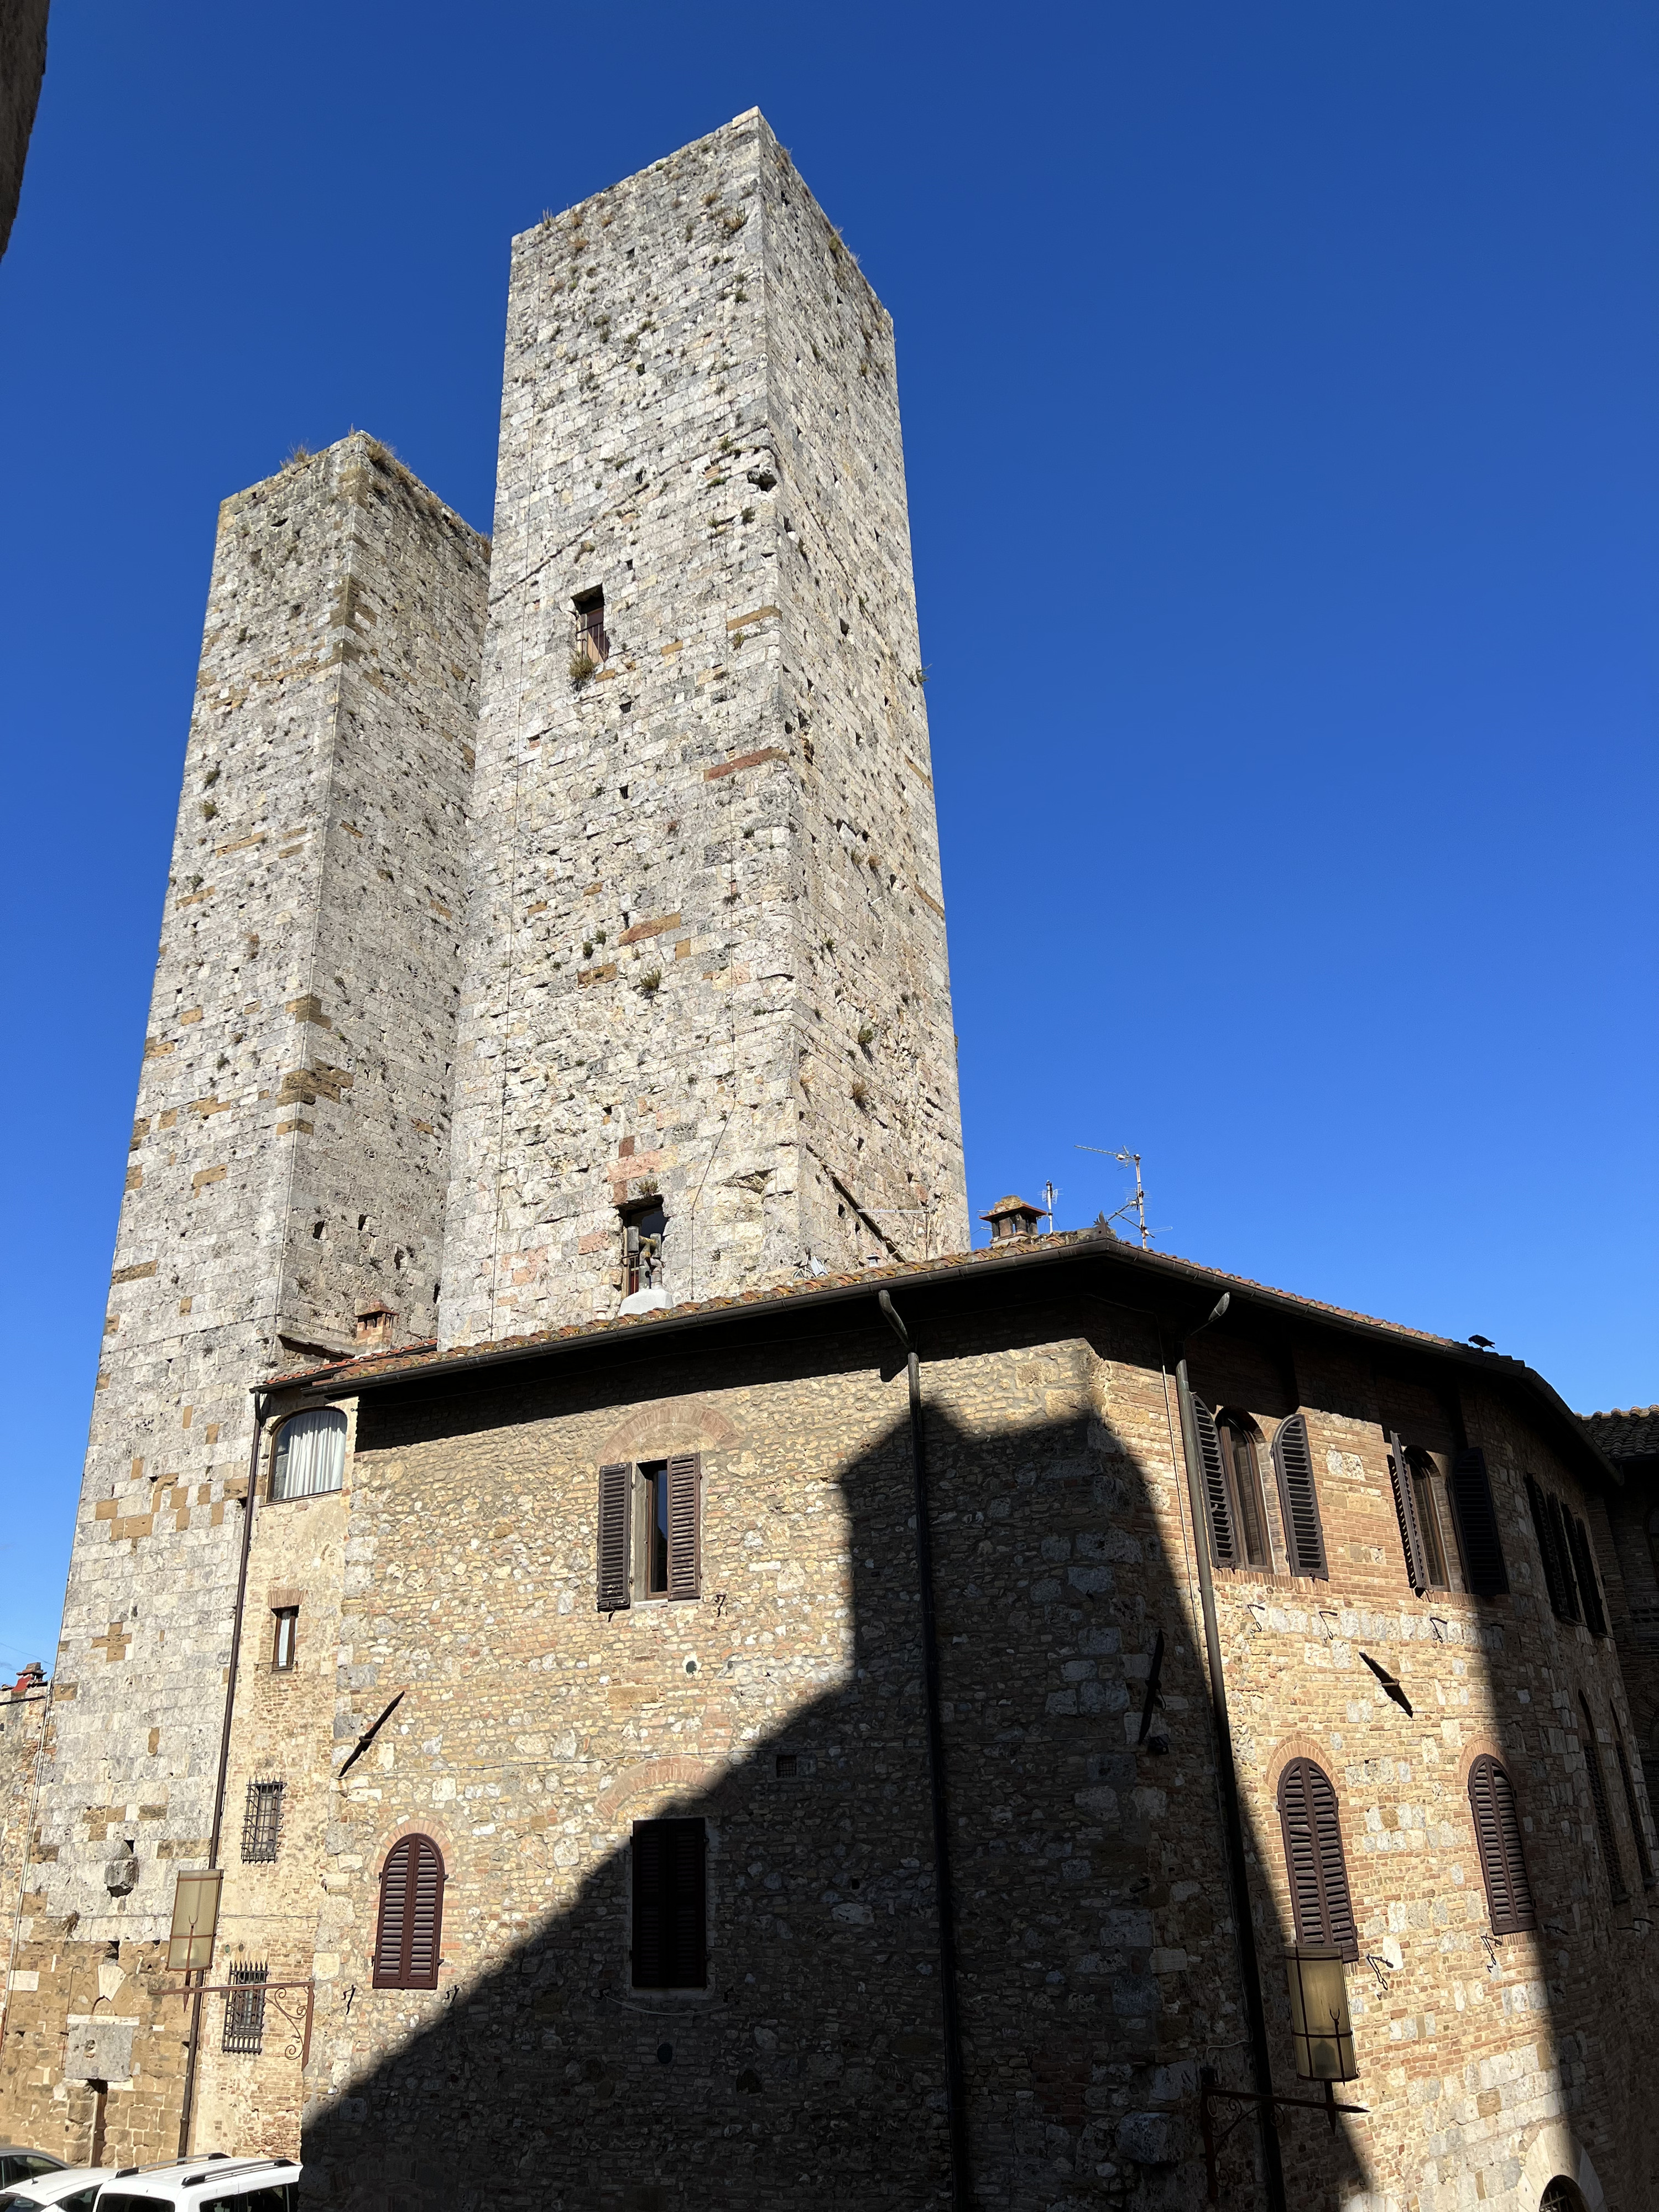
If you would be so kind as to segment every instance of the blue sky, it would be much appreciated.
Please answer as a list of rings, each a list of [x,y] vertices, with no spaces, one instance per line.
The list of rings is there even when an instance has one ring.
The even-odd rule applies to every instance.
[[[1586,1407],[1656,1401],[1655,608],[1658,598],[1659,15],[1632,4],[1057,6],[1030,20],[975,6],[795,8],[748,19],[649,3],[613,12],[293,0],[282,10],[60,0],[19,223],[0,273],[0,718],[9,763],[7,1176],[0,1662],[51,1654],[74,1510],[218,500],[354,424],[373,430],[474,523],[489,526],[508,236],[759,103],[896,316],[974,1206],[1054,1181],[1062,1227],[1120,1202],[1121,1172],[1079,1145],[1139,1148],[1165,1249],[1453,1336],[1482,1331]]]

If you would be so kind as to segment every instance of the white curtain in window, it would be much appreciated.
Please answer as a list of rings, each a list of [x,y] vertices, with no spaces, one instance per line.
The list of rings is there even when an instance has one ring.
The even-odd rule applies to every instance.
[[[285,1424],[278,1438],[271,1496],[279,1499],[310,1496],[339,1490],[343,1485],[346,1417],[337,1410],[325,1410],[299,1415]]]

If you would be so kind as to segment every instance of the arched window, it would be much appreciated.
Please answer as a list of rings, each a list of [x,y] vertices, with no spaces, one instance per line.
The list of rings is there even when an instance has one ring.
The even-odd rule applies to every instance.
[[[1239,1564],[1270,1569],[1272,1559],[1255,1425],[1247,1416],[1224,1408],[1217,1415],[1217,1428],[1231,1504]]]
[[[285,1423],[278,1436],[270,1492],[273,1499],[294,1498],[339,1491],[343,1482],[347,1424],[345,1414],[333,1408],[299,1414]]]
[[[399,1839],[388,1854],[382,1874],[374,1966],[374,1986],[431,1990],[437,1986],[445,1871],[441,1854],[431,1838],[416,1833]]]
[[[1297,1942],[1338,1949],[1345,1960],[1358,1959],[1358,1948],[1341,1843],[1336,1796],[1329,1778],[1311,1760],[1303,1758],[1291,1760],[1281,1777],[1278,1792],[1287,1873],[1291,1893]]]
[[[1491,1929],[1494,1936],[1532,1930],[1536,1927],[1535,1911],[1522,1856],[1520,1824],[1513,1785],[1504,1769],[1492,1758],[1485,1754],[1474,1761],[1469,1772],[1468,1789],[1478,1849],[1488,1902]]]

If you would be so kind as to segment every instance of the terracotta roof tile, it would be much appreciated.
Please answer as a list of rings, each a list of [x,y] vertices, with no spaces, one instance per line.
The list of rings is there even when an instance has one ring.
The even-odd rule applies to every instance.
[[[1607,1411],[1581,1417],[1583,1427],[1605,1455],[1613,1461],[1642,1457],[1659,1457],[1659,1405]]]

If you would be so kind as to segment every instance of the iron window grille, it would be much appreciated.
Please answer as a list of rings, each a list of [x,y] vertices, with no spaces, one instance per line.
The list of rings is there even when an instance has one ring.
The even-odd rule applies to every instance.
[[[280,1837],[282,1801],[284,1785],[281,1780],[250,1781],[247,1790],[241,1855],[245,1863],[273,1863],[277,1858]]]
[[[268,1966],[262,1962],[231,1966],[228,1978],[231,1986],[226,1995],[222,2050],[228,2054],[258,2055],[262,2048],[265,2010]]]

